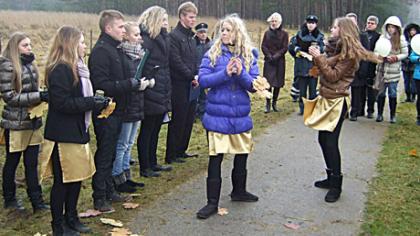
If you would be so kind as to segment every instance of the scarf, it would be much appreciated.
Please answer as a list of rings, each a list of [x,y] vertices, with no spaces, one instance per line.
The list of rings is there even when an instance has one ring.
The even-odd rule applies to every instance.
[[[35,57],[33,53],[28,54],[30,55],[22,54],[20,56],[21,62],[23,65],[27,65],[31,63],[35,60]]]
[[[141,59],[143,57],[144,53],[144,51],[140,43],[131,43],[127,41],[123,41],[119,46],[125,54],[131,58],[133,60]]]
[[[84,62],[82,58],[80,58],[77,64],[77,71],[82,85],[82,89],[83,97],[89,97],[93,96],[93,88],[90,79],[90,73],[88,68]],[[86,131],[87,133],[90,124],[90,120],[92,113],[92,111],[88,111],[86,112],[85,113],[85,121]]]

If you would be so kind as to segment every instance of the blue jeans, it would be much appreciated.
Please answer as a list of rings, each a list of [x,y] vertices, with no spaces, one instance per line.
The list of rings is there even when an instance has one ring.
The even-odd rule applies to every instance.
[[[298,79],[300,94],[299,100],[299,104],[300,112],[303,112],[304,106],[302,98],[308,98],[307,91],[309,86],[309,98],[310,100],[314,99],[317,95],[317,91],[316,91],[318,80],[318,78],[310,77],[299,77]]]
[[[131,150],[133,145],[141,122],[139,120],[135,122],[123,122],[122,127],[119,137],[116,148],[116,156],[115,160],[113,164],[112,176],[117,176],[123,174],[125,170],[130,170]]]
[[[378,97],[386,97],[386,91],[388,91],[388,97],[391,98],[397,98],[397,92],[398,80],[397,82],[393,82],[385,83],[384,85],[384,89],[379,95],[378,93]]]

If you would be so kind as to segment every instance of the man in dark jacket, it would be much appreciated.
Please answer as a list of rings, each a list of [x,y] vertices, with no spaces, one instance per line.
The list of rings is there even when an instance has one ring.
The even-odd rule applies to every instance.
[[[185,162],[179,158],[191,157],[186,152],[191,134],[194,118],[197,97],[195,99],[190,99],[191,90],[198,85],[196,77],[197,73],[197,57],[196,44],[193,38],[194,34],[192,30],[195,24],[198,11],[195,5],[191,2],[184,2],[178,9],[179,22],[174,30],[169,34],[170,38],[170,71],[172,87],[172,118],[168,128],[166,155],[165,160],[167,163],[178,162]]]
[[[356,71],[354,79],[351,85],[351,108],[349,120],[352,121],[357,121],[357,116],[364,116],[364,104],[366,100],[366,88],[367,84],[366,81],[368,70],[369,65],[367,61],[361,61],[359,65],[358,71]],[[359,32],[359,39],[362,45],[365,49],[370,50],[369,45],[369,41],[367,33]],[[345,16],[352,20],[354,24],[358,27],[357,19],[357,15],[354,13],[349,13]]]
[[[371,119],[373,118],[374,110],[374,106],[377,94],[376,90],[374,88],[373,90],[374,79],[376,75],[376,63],[369,62],[368,64],[367,83],[366,89],[367,97],[367,118]],[[380,36],[380,35],[376,30],[379,23],[379,20],[377,16],[372,15],[367,18],[365,31],[368,35],[369,43],[369,47],[371,51],[373,51],[375,47],[375,45]],[[362,105],[363,111],[365,106],[365,102],[363,101]]]
[[[93,49],[88,63],[92,82],[94,90],[103,90],[106,97],[111,97],[116,104],[114,112],[106,119],[97,119],[98,113],[93,113],[93,121],[97,144],[97,150],[94,157],[95,161],[96,172],[93,177],[92,183],[94,204],[94,208],[102,212],[106,212],[112,210],[111,202],[125,200],[115,190],[112,179],[112,168],[115,157],[116,146],[119,135],[121,129],[122,119],[126,111],[130,92],[136,90],[140,90],[141,82],[134,79],[128,79],[126,75],[128,69],[126,58],[119,46],[123,38],[125,32],[124,25],[124,19],[123,14],[115,10],[106,10],[101,12],[99,25],[100,23],[101,34]]]
[[[202,59],[205,53],[210,49],[211,45],[210,40],[207,36],[208,26],[206,23],[201,23],[195,26],[196,36],[195,34],[194,38],[196,42],[197,56],[197,68],[199,68],[201,64]],[[200,88],[200,93],[198,98],[198,102],[196,110],[196,116],[200,118],[201,119],[204,114],[205,110],[205,105],[207,98],[206,94],[205,89]]]

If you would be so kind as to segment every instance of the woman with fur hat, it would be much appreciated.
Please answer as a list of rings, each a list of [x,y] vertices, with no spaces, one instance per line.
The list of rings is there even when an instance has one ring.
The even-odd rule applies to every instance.
[[[377,65],[377,75],[381,70],[383,71],[384,89],[383,91],[379,91],[377,101],[378,108],[378,112],[376,122],[383,122],[383,112],[385,101],[386,95],[386,91],[388,91],[389,104],[390,112],[390,123],[396,123],[397,94],[397,86],[401,76],[401,61],[408,57],[408,50],[407,43],[402,31],[402,25],[400,19],[396,16],[389,16],[386,20],[382,28],[382,33],[381,38],[384,38],[390,40],[392,48],[389,54],[384,58],[384,62]]]

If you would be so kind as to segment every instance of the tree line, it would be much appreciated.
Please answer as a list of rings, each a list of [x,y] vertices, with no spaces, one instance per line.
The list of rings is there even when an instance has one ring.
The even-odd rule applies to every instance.
[[[359,15],[362,24],[368,15],[373,14],[379,16],[382,20],[391,15],[398,15],[405,21],[411,4],[415,4],[419,0],[404,0],[400,1],[390,0],[190,0],[198,6],[200,16],[212,16],[218,18],[222,17],[229,13],[238,13],[242,18],[249,19],[265,20],[272,12],[276,11],[282,14],[284,24],[290,27],[297,27],[303,23],[306,15],[311,14],[317,15],[320,20],[319,25],[323,28],[329,27],[333,19],[339,16],[342,16],[349,12],[353,12]],[[0,9],[27,10],[64,11],[72,11],[93,13],[97,13],[101,10],[111,8],[119,10],[130,15],[138,15],[144,10],[150,6],[155,5],[159,5],[165,8],[170,15],[176,15],[178,6],[187,0],[100,0],[96,1],[86,0],[39,0],[35,1],[29,0],[2,0],[0,3]]]

